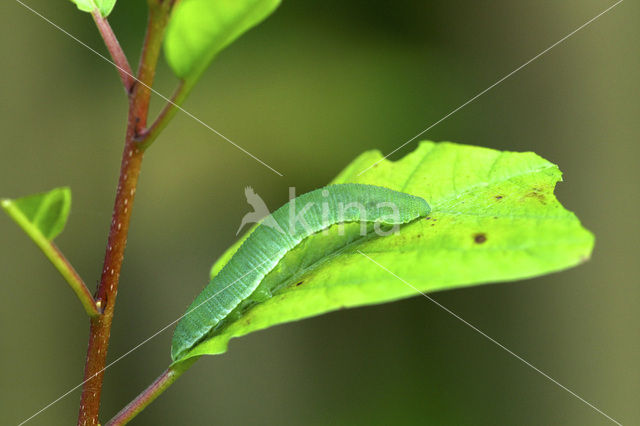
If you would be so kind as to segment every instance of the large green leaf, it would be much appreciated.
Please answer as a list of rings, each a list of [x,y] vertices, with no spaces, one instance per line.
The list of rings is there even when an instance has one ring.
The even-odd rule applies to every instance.
[[[325,236],[310,237],[286,256],[277,269],[264,279],[283,280],[284,287],[271,298],[254,306],[241,317],[228,323],[207,340],[198,345],[182,359],[205,354],[225,353],[229,339],[278,324],[304,318],[347,307],[380,303],[417,295],[416,289],[427,292],[486,283],[521,279],[564,269],[589,259],[594,242],[593,234],[583,228],[574,214],[564,209],[553,194],[556,183],[561,180],[561,173],[555,165],[533,153],[502,152],[490,149],[450,143],[422,142],[417,150],[396,162],[384,160],[378,151],[365,152],[346,168],[332,183],[354,182],[383,186],[425,198],[433,209],[426,218],[402,227],[399,234],[354,242],[339,249]],[[215,263],[212,273],[218,272],[238,247],[240,240]],[[305,261],[313,252],[326,254],[322,261],[311,264]],[[411,284],[415,289],[393,276],[389,271]],[[390,270],[385,270],[370,260],[372,259]]]
[[[182,0],[174,7],[167,31],[165,42],[165,52],[168,62],[177,76],[183,79],[196,79],[208,65],[215,55],[245,32],[259,23],[274,11],[280,3],[280,0]]]
[[[116,0],[70,0],[75,3],[79,10],[86,12],[91,12],[96,9],[98,9],[103,17],[107,17],[111,12],[115,6]]]
[[[2,199],[1,204],[5,210],[21,227],[26,233],[34,239],[43,239],[50,241],[62,232],[66,223],[69,214],[71,202],[71,193],[70,189],[66,187],[61,187],[47,192],[16,199]]]

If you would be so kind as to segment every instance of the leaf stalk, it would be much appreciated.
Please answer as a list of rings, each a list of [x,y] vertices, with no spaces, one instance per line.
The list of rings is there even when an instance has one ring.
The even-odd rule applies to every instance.
[[[109,421],[105,426],[121,426],[126,424],[130,421],[143,410],[170,386],[189,368],[194,364],[198,357],[196,357],[175,365],[171,366],[148,387]]]
[[[20,210],[13,203],[3,200],[2,206],[9,214],[20,226],[34,242],[67,282],[78,298],[86,312],[91,317],[96,317],[100,315],[101,311],[88,288],[80,276],[68,260],[55,244],[41,233],[29,225],[29,221]]]

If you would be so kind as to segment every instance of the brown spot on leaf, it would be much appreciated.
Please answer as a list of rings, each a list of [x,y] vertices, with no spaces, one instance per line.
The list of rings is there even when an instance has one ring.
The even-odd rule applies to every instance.
[[[494,198],[499,201],[500,200],[505,197],[502,195],[496,195]]]
[[[533,189],[532,187],[532,192],[528,193],[525,197],[529,197],[537,199],[541,204],[546,205],[547,202],[546,197],[542,192],[541,194],[541,189],[539,188],[534,187]]]
[[[304,281],[301,281],[297,283],[294,285],[297,287],[303,284]]]
[[[487,237],[485,233],[475,233],[473,237],[475,243],[477,244],[481,244],[487,241]]]

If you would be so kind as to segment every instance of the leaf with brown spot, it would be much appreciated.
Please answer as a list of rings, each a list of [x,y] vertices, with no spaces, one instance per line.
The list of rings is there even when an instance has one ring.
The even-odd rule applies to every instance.
[[[417,291],[428,292],[493,282],[518,280],[561,270],[577,265],[590,256],[594,242],[593,234],[583,228],[575,215],[563,208],[553,194],[553,189],[562,176],[558,167],[533,153],[503,152],[485,148],[449,143],[422,142],[416,150],[397,161],[384,160],[379,151],[368,151],[356,158],[332,183],[362,183],[382,186],[424,198],[433,207],[429,217],[401,227],[399,234],[382,238],[355,240],[338,248],[330,244],[341,241],[312,236],[287,256],[279,266],[280,272],[268,275],[264,280],[276,280],[280,286],[270,299],[256,304],[244,313],[243,318],[229,323],[199,347],[195,355],[225,353],[229,339],[282,323],[301,319],[348,307],[382,303],[418,295]],[[241,244],[242,238],[216,262],[211,272],[217,273]],[[308,253],[329,253],[320,261],[310,264],[304,263]],[[417,289],[412,288],[358,252],[363,252]],[[542,203],[528,195],[533,192],[544,197],[547,204]],[[377,161],[378,167],[370,168]]]

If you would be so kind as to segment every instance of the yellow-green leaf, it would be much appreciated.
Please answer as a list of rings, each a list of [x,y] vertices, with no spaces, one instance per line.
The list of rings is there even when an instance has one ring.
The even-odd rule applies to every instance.
[[[361,183],[382,186],[424,198],[433,208],[428,217],[401,227],[398,235],[355,241],[336,250],[331,238],[343,238],[333,234],[312,236],[290,252],[264,280],[275,280],[281,289],[264,302],[257,303],[193,348],[182,360],[195,356],[224,353],[230,339],[279,324],[312,316],[343,308],[387,302],[428,292],[486,283],[517,280],[562,270],[576,265],[589,258],[594,244],[594,236],[582,227],[577,217],[562,207],[554,195],[554,187],[562,178],[558,167],[532,152],[518,153],[450,143],[422,142],[416,151],[397,161],[385,160],[378,151],[367,151],[354,160],[332,183]],[[227,251],[214,265],[212,272],[218,272],[236,250],[242,239]]]

